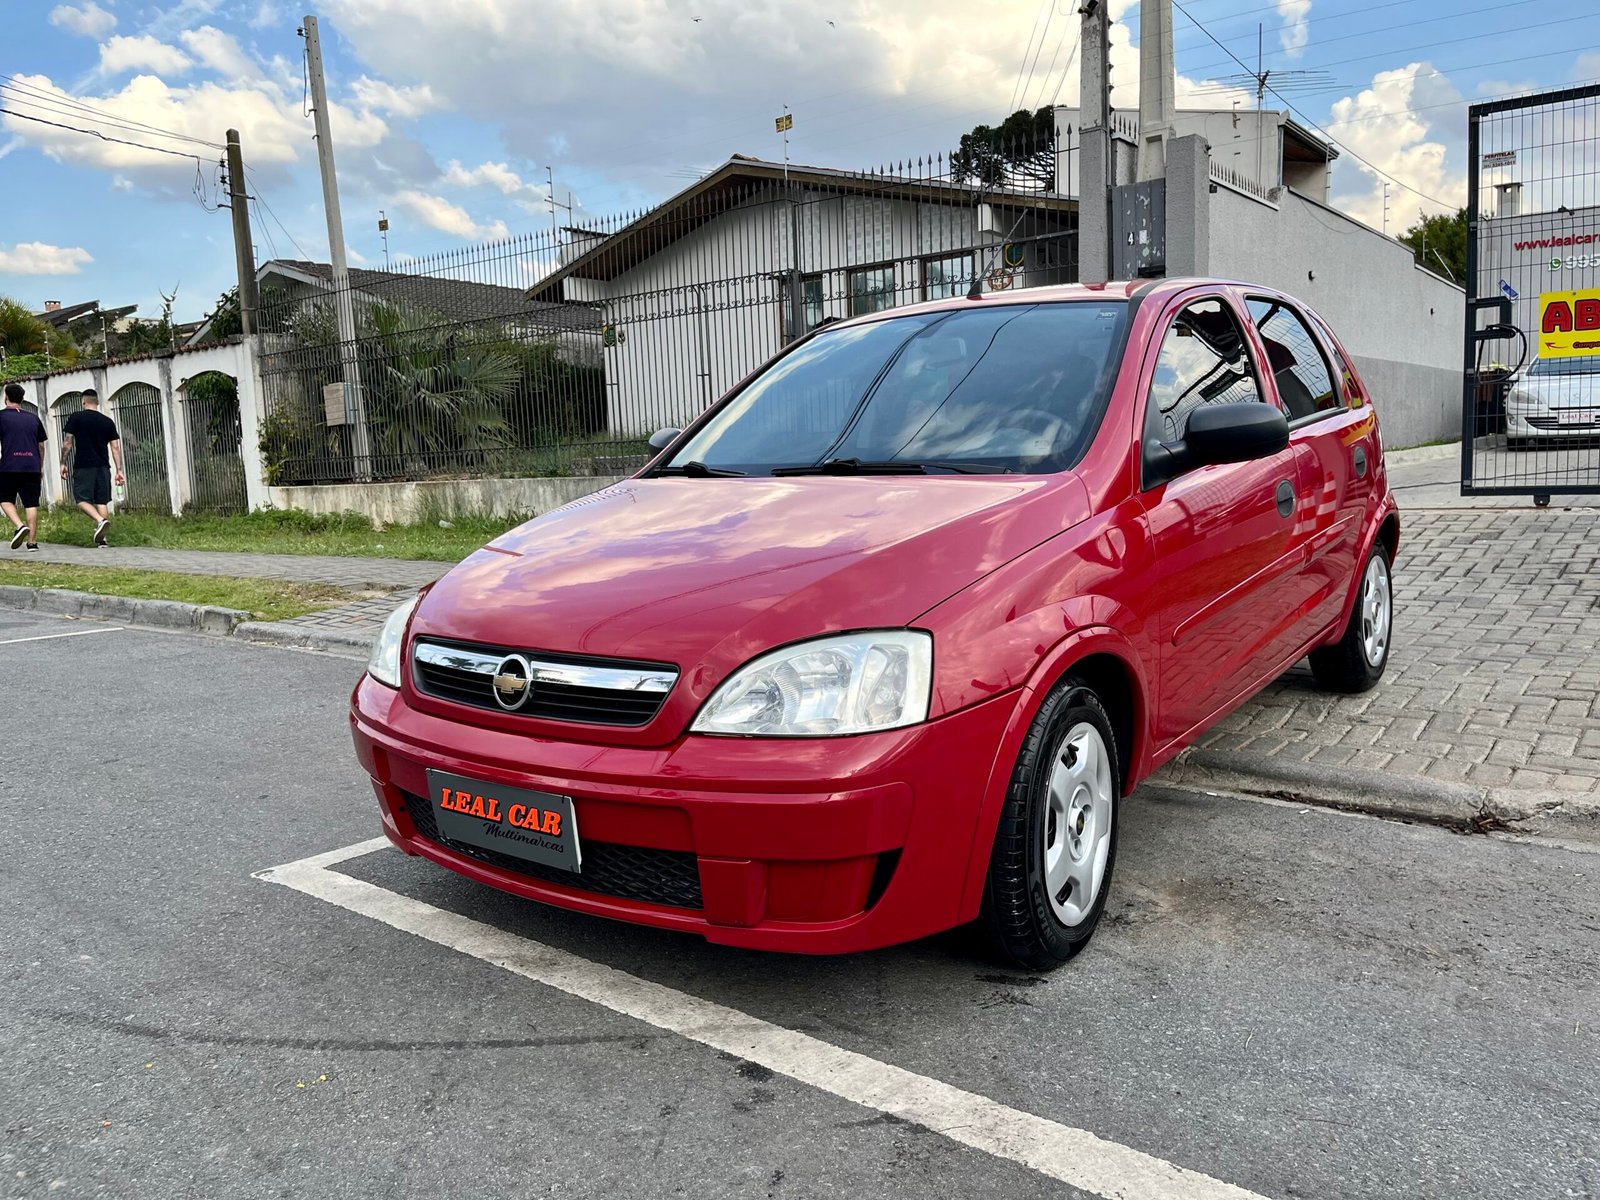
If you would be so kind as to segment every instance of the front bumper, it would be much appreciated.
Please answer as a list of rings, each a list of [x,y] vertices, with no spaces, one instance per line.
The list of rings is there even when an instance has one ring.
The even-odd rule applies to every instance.
[[[841,739],[744,739],[692,736],[662,748],[597,746],[492,730],[418,711],[400,693],[363,676],[352,697],[351,722],[358,758],[373,780],[385,832],[401,849],[508,892],[576,911],[698,933],[713,942],[764,950],[842,954],[900,943],[953,927],[977,915],[963,910],[966,877],[986,791],[1004,785],[1010,770],[995,771],[995,758],[1020,693],[1012,691],[924,726]],[[430,822],[427,768],[572,798],[587,864],[595,847],[597,870],[576,877],[520,865],[444,841]]]
[[[1543,409],[1531,410],[1523,412],[1508,407],[1506,415],[1506,433],[1509,438],[1523,440],[1566,439],[1583,438],[1592,439],[1600,437],[1600,426],[1592,416],[1585,424],[1562,423],[1559,415]]]

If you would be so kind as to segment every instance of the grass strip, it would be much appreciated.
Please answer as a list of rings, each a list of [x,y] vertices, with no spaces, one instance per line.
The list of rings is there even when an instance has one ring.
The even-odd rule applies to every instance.
[[[362,594],[326,584],[197,575],[136,569],[33,563],[0,562],[0,585],[63,589],[99,594],[217,606],[247,611],[259,620],[286,620],[360,599]]]
[[[358,514],[316,515],[294,510],[269,510],[229,516],[198,513],[177,517],[154,513],[118,513],[113,517],[110,534],[114,546],[279,554],[352,556],[457,562],[526,518],[458,517],[441,524],[439,519],[375,530],[371,521]],[[61,507],[41,513],[39,535],[42,542],[88,546],[92,544],[93,523],[78,510]]]

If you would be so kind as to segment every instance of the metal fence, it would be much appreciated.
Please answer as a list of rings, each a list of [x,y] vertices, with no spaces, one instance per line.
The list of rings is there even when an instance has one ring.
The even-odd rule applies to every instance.
[[[325,264],[274,262],[263,272],[261,368],[265,407],[262,442],[269,483],[288,484],[487,475],[600,474],[630,470],[644,461],[651,432],[684,424],[794,339],[827,322],[928,299],[1072,281],[1077,276],[1077,201],[1055,191],[1055,161],[1070,148],[1052,141],[1015,145],[979,144],[874,171],[850,172],[736,157],[650,211],[592,220],[397,265],[388,271],[351,270],[349,293],[337,295]],[[355,337],[340,337],[339,307],[348,299]]]
[[[172,509],[166,448],[163,430],[161,393],[156,387],[145,383],[129,383],[110,397],[123,451],[126,480],[126,498],[118,507],[128,510],[170,513]]]
[[[1468,291],[1463,408],[1462,488],[1463,494],[1530,494],[1543,505],[1555,494],[1600,493],[1600,84],[1471,106],[1469,115],[1468,228]]]
[[[181,395],[188,441],[189,489],[188,507],[220,513],[235,513],[247,510],[245,467],[242,452],[242,428],[236,379],[220,371],[209,371],[184,381]]]

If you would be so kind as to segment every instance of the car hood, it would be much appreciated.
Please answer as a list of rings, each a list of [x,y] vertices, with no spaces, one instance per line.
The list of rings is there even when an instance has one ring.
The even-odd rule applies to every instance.
[[[1552,411],[1577,408],[1584,409],[1600,407],[1600,372],[1574,375],[1548,375],[1542,376],[1524,375],[1512,384],[1512,402],[1537,403]]]
[[[469,557],[434,585],[418,608],[413,632],[523,649],[671,662],[687,672],[698,665],[719,678],[754,655],[778,645],[834,631],[905,625],[947,597],[1089,515],[1086,489],[1073,475],[1009,477],[652,478],[629,480],[534,519]]]

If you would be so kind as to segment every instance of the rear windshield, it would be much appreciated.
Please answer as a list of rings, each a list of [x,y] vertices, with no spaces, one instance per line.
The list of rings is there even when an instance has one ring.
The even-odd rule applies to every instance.
[[[1527,371],[1531,375],[1540,376],[1593,374],[1600,373],[1600,357],[1584,358],[1583,357],[1554,359],[1535,359]]]
[[[1073,301],[1031,304],[974,303],[969,308],[908,315],[822,332],[774,364],[728,401],[665,465],[669,470],[691,464],[752,474],[846,460],[981,473],[1044,473],[1065,469],[1078,462],[1098,428],[1121,352],[1127,301]]]

